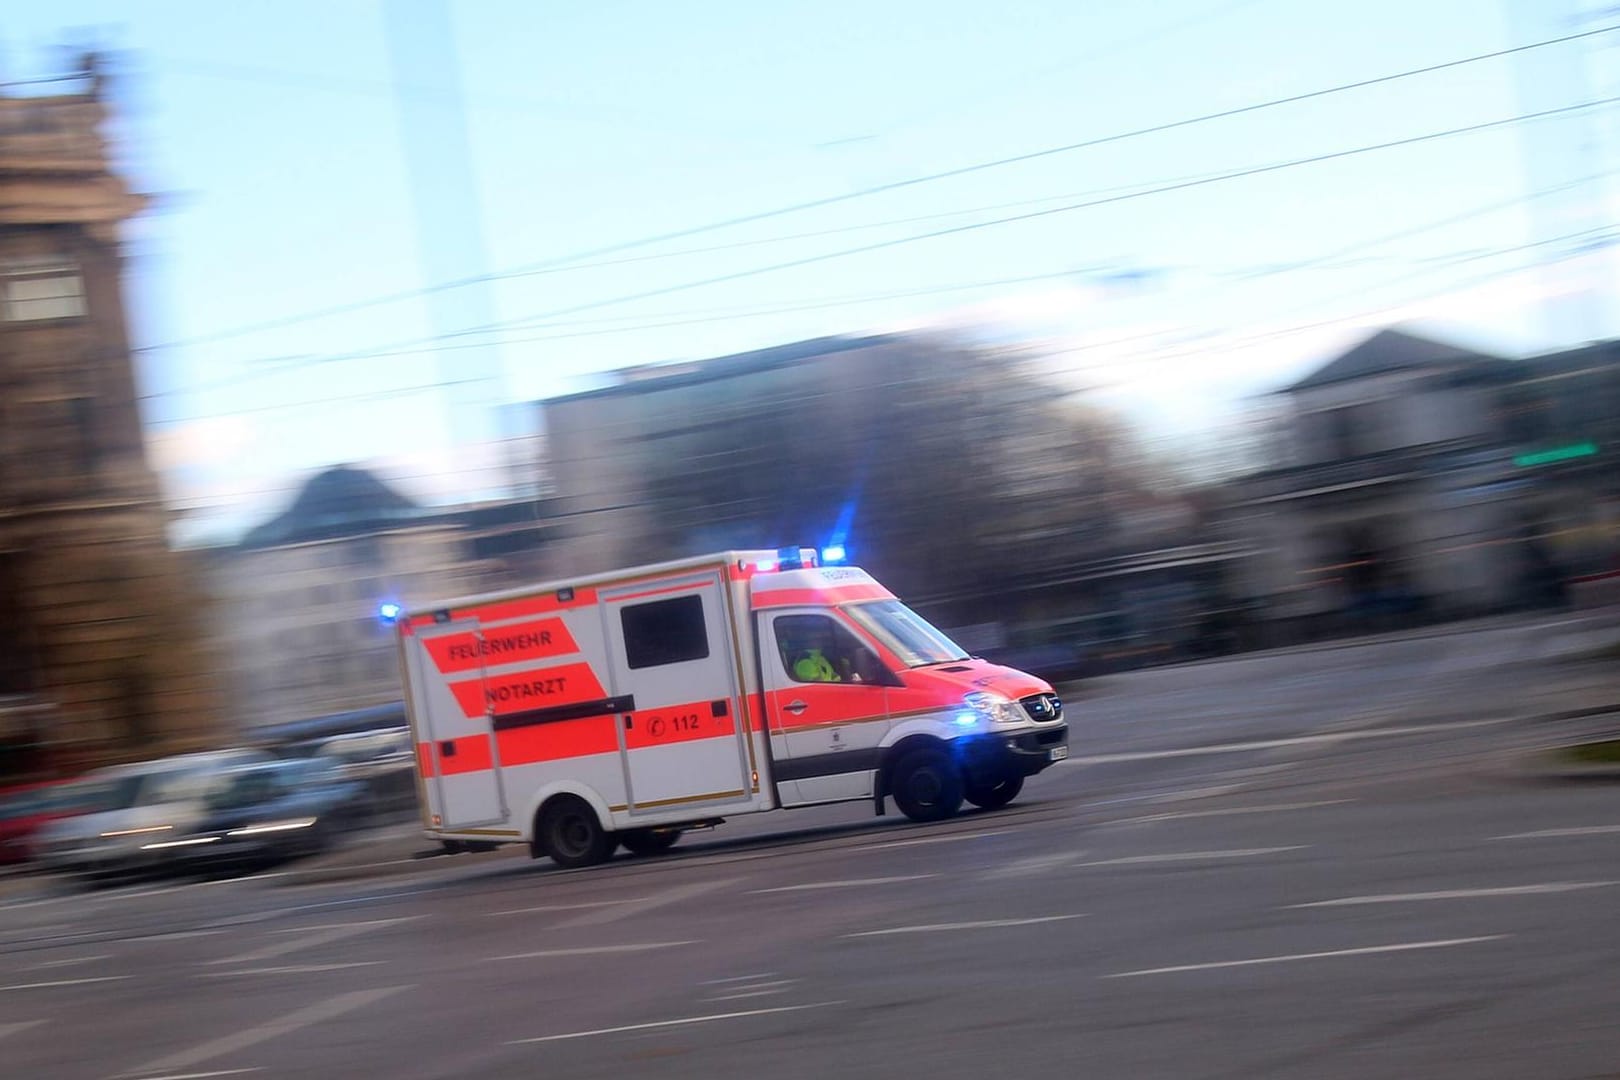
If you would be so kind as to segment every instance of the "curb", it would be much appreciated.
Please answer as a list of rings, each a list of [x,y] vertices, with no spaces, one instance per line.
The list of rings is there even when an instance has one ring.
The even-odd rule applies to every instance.
[[[1598,783],[1603,782],[1613,783],[1620,782],[1620,764],[1597,764],[1581,765],[1558,760],[1556,756],[1564,747],[1547,747],[1521,756],[1514,771],[1524,780]],[[1581,745],[1574,742],[1568,746]]]
[[[294,864],[271,884],[281,887],[394,877],[430,869],[479,865],[494,858],[507,857],[524,845],[506,845],[489,852],[465,853],[453,856],[446,852],[434,841],[423,835],[419,827],[413,827],[406,834],[378,838],[374,843],[359,841],[302,865]]]

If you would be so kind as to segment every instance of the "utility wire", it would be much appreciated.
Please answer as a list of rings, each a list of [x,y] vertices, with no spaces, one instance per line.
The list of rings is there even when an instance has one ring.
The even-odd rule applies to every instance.
[[[951,227],[729,273],[554,310],[514,320],[504,320],[460,331],[422,336],[364,350],[300,359],[297,364],[250,371],[205,385],[143,395],[143,400],[178,394],[209,391],[312,365],[440,351],[448,347],[434,343],[538,323],[569,315],[796,268],[938,238],[1194,188],[1473,133],[1620,102],[1618,97],[1586,102],[1394,140],[1253,167],[1035,211]]]
[[[1620,28],[1612,25],[1443,62],[1080,141],[861,188],[857,190],[594,248],[509,269],[430,285],[321,310],[157,344],[140,351],[155,351],[227,339],[441,291],[578,263],[628,251],[749,224],[989,170],[1093,148],[1421,76],[1610,33]]]

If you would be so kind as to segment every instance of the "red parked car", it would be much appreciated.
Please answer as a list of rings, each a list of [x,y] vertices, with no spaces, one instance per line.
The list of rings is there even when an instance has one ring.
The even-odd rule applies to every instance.
[[[0,866],[21,864],[33,858],[35,836],[47,823],[82,812],[75,803],[69,781],[46,781],[0,789]]]

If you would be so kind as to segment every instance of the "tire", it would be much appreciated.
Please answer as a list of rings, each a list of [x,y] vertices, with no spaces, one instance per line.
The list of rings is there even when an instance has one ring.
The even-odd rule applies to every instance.
[[[610,857],[616,845],[616,837],[604,828],[591,806],[577,796],[560,796],[548,802],[540,813],[536,829],[536,848],[558,865],[565,868],[576,868],[599,864]]]
[[[966,800],[985,810],[997,810],[1011,803],[1021,791],[1024,781],[1023,777],[1013,776],[991,785],[968,785],[965,791]]]
[[[646,856],[660,854],[667,851],[677,842],[681,835],[681,830],[675,829],[656,830],[646,829],[635,829],[618,834],[618,841],[631,855]]]
[[[951,756],[942,749],[928,747],[912,751],[899,760],[890,776],[889,789],[897,807],[908,818],[921,822],[942,820],[956,814],[964,798],[962,775]]]

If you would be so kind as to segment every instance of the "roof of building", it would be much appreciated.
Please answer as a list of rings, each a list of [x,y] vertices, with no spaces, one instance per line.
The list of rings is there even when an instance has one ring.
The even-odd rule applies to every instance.
[[[822,356],[880,346],[905,343],[910,339],[897,335],[872,335],[859,337],[833,336],[802,341],[741,353],[689,362],[641,366],[612,373],[619,381],[609,386],[548,399],[543,404],[548,406],[574,401],[656,392],[783,367]]]
[[[418,521],[430,512],[392,488],[369,471],[349,466],[338,466],[314,475],[300,490],[289,509],[249,531],[240,543],[243,548],[260,548],[365,535],[383,529]]]
[[[1395,372],[1419,369],[1470,369],[1481,374],[1507,374],[1511,362],[1501,357],[1433,340],[1399,330],[1385,329],[1376,333],[1298,381],[1284,388],[1287,393]]]

